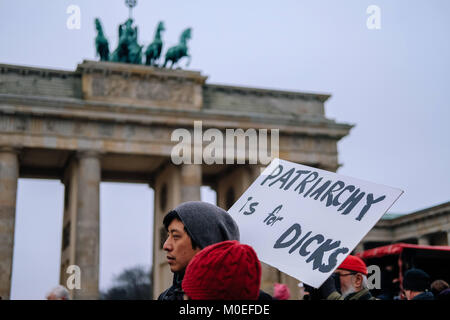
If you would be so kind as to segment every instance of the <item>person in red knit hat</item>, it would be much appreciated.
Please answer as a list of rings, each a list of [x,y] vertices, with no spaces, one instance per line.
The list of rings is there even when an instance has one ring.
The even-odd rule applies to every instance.
[[[368,286],[367,275],[368,273],[366,265],[361,259],[355,256],[349,255],[336,270],[332,276],[326,280],[319,289],[322,297],[328,300],[374,300],[374,298],[369,291]]]
[[[235,240],[221,242],[208,246],[196,254],[187,267],[182,283],[182,287],[187,299],[196,300],[258,300],[261,280],[261,266],[256,253],[252,247],[242,244]]]

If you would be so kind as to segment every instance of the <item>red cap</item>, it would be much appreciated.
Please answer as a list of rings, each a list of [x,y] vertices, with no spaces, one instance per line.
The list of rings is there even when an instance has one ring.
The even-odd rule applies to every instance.
[[[261,265],[253,248],[247,245],[241,244],[237,241],[226,241],[211,245],[206,247],[194,256],[187,267],[182,284],[182,289],[190,299],[197,300],[256,300],[259,295],[261,276]]]
[[[350,255],[348,255],[346,259],[342,262],[338,269],[342,269],[361,273],[367,276],[368,273],[367,270],[366,264],[358,257]]]

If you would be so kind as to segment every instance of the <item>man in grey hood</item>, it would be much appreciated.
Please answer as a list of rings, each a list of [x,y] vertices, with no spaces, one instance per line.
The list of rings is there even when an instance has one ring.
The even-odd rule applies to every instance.
[[[159,295],[158,300],[183,300],[183,294],[181,285],[186,267],[195,254],[205,247],[220,242],[228,240],[235,240],[239,241],[240,238],[238,226],[229,214],[224,210],[214,205],[205,202],[197,201],[183,203],[168,213],[164,218],[163,223],[168,233],[168,237],[164,243],[163,248],[167,253],[166,257],[171,270],[174,274],[173,282],[172,286]],[[265,299],[270,299],[267,294],[263,293]]]

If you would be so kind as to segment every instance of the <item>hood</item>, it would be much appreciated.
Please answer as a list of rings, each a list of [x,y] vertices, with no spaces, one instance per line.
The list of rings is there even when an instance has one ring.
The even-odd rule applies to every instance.
[[[193,239],[202,249],[207,246],[220,242],[228,240],[240,240],[240,236],[238,226],[231,216],[224,210],[210,203],[199,201],[192,201],[181,204],[172,211],[176,211],[184,225]]]

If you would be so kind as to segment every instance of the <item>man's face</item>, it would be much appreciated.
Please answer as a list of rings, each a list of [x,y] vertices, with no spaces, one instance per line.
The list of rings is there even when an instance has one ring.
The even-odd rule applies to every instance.
[[[166,257],[169,265],[172,272],[181,272],[186,268],[188,264],[195,254],[201,250],[200,248],[193,249],[191,240],[189,236],[184,229],[184,225],[179,219],[173,219],[168,228],[168,237],[164,243],[163,248],[167,253]]]
[[[350,271],[342,269],[338,269],[334,272],[339,273],[340,279],[341,292],[343,296],[346,296],[351,293],[355,292],[360,291],[362,282],[362,277],[360,274]]]

